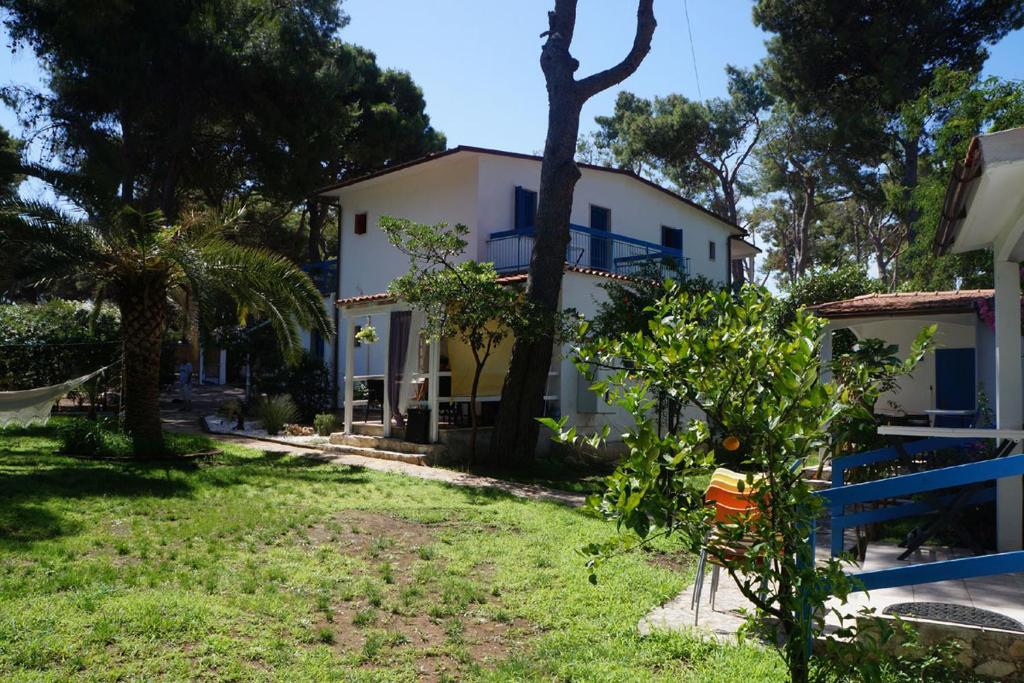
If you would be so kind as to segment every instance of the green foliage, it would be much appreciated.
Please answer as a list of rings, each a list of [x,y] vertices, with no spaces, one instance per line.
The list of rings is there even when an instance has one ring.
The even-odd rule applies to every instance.
[[[375,327],[370,324],[366,324],[360,328],[360,329],[355,335],[356,341],[360,343],[371,344],[375,343],[379,340],[379,336]]]
[[[307,352],[303,352],[298,361],[292,364],[282,364],[260,373],[255,384],[259,392],[270,394],[287,394],[292,398],[299,412],[298,418],[306,424],[310,423],[318,413],[322,413],[330,408],[334,400],[331,373],[324,361]]]
[[[739,202],[743,193],[747,158],[759,139],[763,116],[772,103],[772,98],[765,90],[759,74],[727,66],[729,97],[697,102],[677,94],[647,100],[625,91],[619,93],[612,116],[595,118],[599,128],[594,141],[598,150],[610,152],[617,165],[630,168],[637,172],[653,172],[674,184],[689,197],[704,202],[731,222],[740,222]]]
[[[184,5],[153,0],[105,7],[103,12],[54,0],[10,0],[4,3],[4,21],[13,43],[31,48],[48,78],[43,92],[8,87],[2,94],[57,153],[56,165],[31,169],[92,215],[106,218],[124,201],[143,211],[159,208],[173,222],[180,208],[197,200],[217,205],[232,197],[255,194],[276,205],[268,214],[286,215],[313,190],[347,176],[444,148],[444,138],[430,126],[421,90],[406,72],[382,69],[370,51],[341,41],[339,33],[349,21],[335,0],[314,0],[284,4],[268,0],[204,0]],[[312,203],[309,223],[297,227],[320,249],[328,211]],[[279,218],[271,221],[273,233],[295,228]]]
[[[108,457],[125,450],[126,437],[116,430],[116,426],[104,420],[73,419],[61,427],[59,434],[61,443],[60,451],[67,454],[90,457]]]
[[[115,307],[107,305],[99,309],[83,303],[56,299],[40,304],[0,304],[0,390],[16,390],[57,384],[88,373],[114,362],[122,355],[119,340],[120,318]],[[116,368],[113,373],[98,382],[117,381],[120,373]]]
[[[468,242],[464,239],[469,230],[460,223],[451,228],[446,224],[427,225],[390,217],[382,217],[380,224],[392,245],[410,257],[410,271],[390,282],[389,291],[412,306],[424,312],[426,319],[424,333],[431,343],[437,343],[444,338],[458,338],[468,345],[473,355],[475,365],[470,404],[474,405],[481,373],[492,352],[509,335],[529,334],[531,330],[529,310],[519,289],[501,283],[492,263],[461,259]],[[475,450],[477,419],[474,409],[471,413],[473,432],[469,451]]]
[[[823,506],[801,475],[802,464],[828,446],[835,421],[849,418],[855,400],[877,390],[875,376],[844,377],[846,385],[826,383],[821,380],[818,341],[825,323],[801,308],[781,331],[776,326],[776,303],[766,291],[747,286],[736,297],[726,292],[691,295],[672,283],[653,309],[648,331],[589,341],[576,350],[580,368],[611,368],[609,378],[595,382],[592,389],[633,416],[635,424],[624,439],[629,454],[608,481],[605,495],[591,498],[590,505],[628,534],[585,547],[593,572],[611,555],[662,536],[677,536],[690,548],[700,544],[710,519],[701,484],[724,455],[746,473],[745,487],[761,513],[728,524],[714,523],[716,541],[707,545],[710,556],[726,570],[760,614],[770,617],[794,680],[808,680],[807,637],[824,632],[824,604],[832,594],[843,599],[851,587],[838,560],[816,565],[807,538]],[[702,419],[693,418],[682,429],[662,435],[656,427],[652,410],[660,393],[700,411]],[[583,440],[565,421],[546,421],[564,443],[586,441],[596,446],[607,433]],[[732,549],[746,542],[749,551],[738,555]]]
[[[912,343],[905,359],[901,359],[896,355],[898,348],[879,339],[860,339],[848,352],[834,356],[831,366],[835,382],[847,388],[846,400],[851,408],[834,420],[831,431],[832,436],[830,450],[833,457],[845,453],[865,451],[884,445],[884,439],[877,434],[878,423],[875,417],[875,407],[881,394],[898,389],[898,378],[910,374],[924,356],[934,348],[935,325],[924,327]]]
[[[936,290],[959,288],[989,288],[993,286],[991,257],[983,251],[937,257],[933,253],[934,234],[939,223],[948,185],[955,163],[964,159],[970,141],[975,135],[1024,126],[1024,83],[993,78],[981,78],[971,73],[942,69],[937,72],[931,85],[901,108],[900,127],[910,134],[925,133],[929,142],[924,159],[924,172],[909,201],[921,217],[916,238],[908,247],[904,260],[908,276],[907,289]]]
[[[313,420],[314,431],[321,436],[328,436],[332,433],[337,430],[338,426],[337,416],[332,413],[322,413],[315,416]]]
[[[848,264],[835,269],[817,268],[791,282],[783,289],[784,297],[779,301],[777,328],[783,329],[793,322],[799,309],[825,303],[844,300],[862,295],[884,291],[884,284],[868,275],[864,269],[855,264]]]
[[[667,278],[678,282],[681,290],[693,294],[701,294],[719,289],[719,285],[701,275],[690,277],[680,270],[676,262],[667,259],[666,264],[644,264],[634,278],[627,280],[612,280],[599,286],[606,292],[607,299],[599,303],[596,313],[590,322],[588,332],[596,336],[614,337],[623,334],[647,331],[652,312],[650,308],[664,296],[663,274],[667,266],[670,270]]]
[[[299,411],[294,401],[287,395],[274,395],[261,398],[256,403],[255,414],[262,424],[264,430],[270,435],[278,435],[286,424],[294,422],[299,418]]]

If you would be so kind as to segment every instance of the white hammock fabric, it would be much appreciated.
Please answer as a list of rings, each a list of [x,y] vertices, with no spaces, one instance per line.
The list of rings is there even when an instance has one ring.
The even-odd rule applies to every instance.
[[[27,426],[34,423],[45,424],[48,420],[54,403],[78,386],[98,375],[112,366],[108,365],[89,374],[55,385],[24,390],[0,392],[0,428],[11,426]]]

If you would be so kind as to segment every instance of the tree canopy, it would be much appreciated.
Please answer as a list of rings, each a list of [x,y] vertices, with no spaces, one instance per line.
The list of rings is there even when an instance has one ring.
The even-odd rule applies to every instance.
[[[46,141],[47,160],[31,169],[92,216],[116,212],[125,202],[144,212],[159,209],[172,222],[183,206],[196,203],[218,206],[229,199],[257,195],[288,208],[301,202],[313,190],[350,174],[405,160],[444,147],[444,138],[430,126],[421,92],[408,74],[380,69],[372,52],[344,43],[339,36],[348,19],[334,0],[305,0],[288,4],[265,0],[202,0],[188,4],[147,0],[134,3],[70,4],[54,0],[1,0],[12,42],[29,45],[47,74],[47,91],[4,90],[5,100],[17,106],[23,121]],[[318,212],[314,233],[323,227],[325,212]],[[322,235],[313,233],[308,241],[318,248]]]

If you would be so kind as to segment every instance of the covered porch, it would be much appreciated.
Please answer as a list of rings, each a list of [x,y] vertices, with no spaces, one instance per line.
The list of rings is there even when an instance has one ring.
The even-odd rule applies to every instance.
[[[470,429],[474,415],[480,428],[492,426],[500,403],[501,391],[511,355],[513,339],[510,335],[492,352],[481,372],[475,402],[472,396],[472,384],[475,368],[472,351],[466,342],[457,338],[427,339],[424,333],[425,316],[405,303],[383,294],[339,300],[344,348],[343,402],[343,429],[346,434],[359,433],[426,444],[453,443],[452,432]],[[556,370],[552,374],[544,406],[547,414],[558,414],[558,374]],[[368,341],[364,329],[373,328],[376,339]]]

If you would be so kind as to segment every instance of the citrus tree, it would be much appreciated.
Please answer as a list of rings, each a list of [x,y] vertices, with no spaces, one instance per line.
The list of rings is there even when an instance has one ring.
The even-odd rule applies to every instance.
[[[604,558],[661,537],[676,537],[694,550],[704,545],[712,562],[721,565],[761,616],[766,616],[794,681],[808,681],[810,638],[823,632],[826,600],[834,595],[844,599],[851,587],[838,559],[816,562],[810,536],[824,505],[801,475],[804,464],[828,448],[832,423],[857,409],[865,388],[822,381],[818,342],[826,324],[801,308],[780,332],[776,325],[776,303],[765,290],[747,286],[737,296],[725,291],[692,295],[670,282],[664,296],[651,307],[648,329],[612,338],[596,338],[575,349],[580,368],[607,367],[607,377],[594,383],[593,390],[630,413],[636,422],[624,439],[629,453],[608,480],[605,494],[591,498],[590,505],[616,524],[622,533],[608,542],[588,545],[592,578]],[[707,475],[724,459],[745,472],[744,486],[758,512],[716,525],[703,497]],[[660,435],[655,423],[654,406],[660,392],[691,408],[689,421],[675,431]],[[563,442],[582,440],[564,420],[546,422]],[[919,359],[923,351],[917,344],[910,357]],[[595,447],[605,434],[587,438]],[[851,372],[851,381],[872,379]]]

